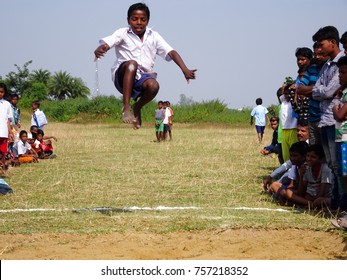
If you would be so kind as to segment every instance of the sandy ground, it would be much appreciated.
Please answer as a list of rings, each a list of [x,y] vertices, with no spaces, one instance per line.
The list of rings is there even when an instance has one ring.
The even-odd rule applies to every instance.
[[[225,260],[229,259],[242,260],[252,259],[257,260],[319,260],[342,259],[347,260],[347,241],[335,232],[323,232],[294,230],[248,230],[242,229],[218,231],[178,232],[167,234],[157,234],[141,232],[135,232],[126,234],[118,233],[98,235],[56,234],[9,235],[1,235],[0,246],[0,259],[5,260],[45,260],[49,259],[58,260],[70,260],[74,259],[85,260],[153,260],[157,259],[164,260]]]

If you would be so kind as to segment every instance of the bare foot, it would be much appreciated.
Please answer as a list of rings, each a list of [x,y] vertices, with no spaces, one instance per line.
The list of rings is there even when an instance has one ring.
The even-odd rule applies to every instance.
[[[135,119],[134,115],[129,111],[131,110],[124,110],[122,114],[122,119],[124,123],[132,124],[133,123]]]
[[[139,103],[135,103],[133,106],[133,110],[135,118],[133,122],[134,128],[135,129],[139,129],[141,127],[142,123],[141,113],[141,109],[138,104]]]

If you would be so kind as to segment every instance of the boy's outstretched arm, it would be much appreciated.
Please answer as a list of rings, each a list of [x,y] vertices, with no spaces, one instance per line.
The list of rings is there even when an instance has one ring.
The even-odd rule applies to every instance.
[[[177,51],[173,50],[168,53],[168,54],[175,63],[179,66],[183,73],[188,83],[190,79],[195,79],[195,72],[198,70],[196,69],[192,70],[188,69],[180,55],[179,55]]]

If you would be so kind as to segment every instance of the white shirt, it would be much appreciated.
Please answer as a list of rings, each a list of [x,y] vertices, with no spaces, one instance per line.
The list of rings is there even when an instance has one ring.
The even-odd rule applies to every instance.
[[[33,115],[32,113],[31,120],[31,126],[38,126],[39,129],[43,130],[45,125],[48,124],[47,118],[46,117],[44,113],[44,112],[39,109],[36,109]],[[34,118],[34,115],[35,113],[35,115],[38,122],[37,124]]]
[[[20,140],[14,144],[13,148],[15,157],[26,154],[27,151],[32,149],[31,146],[28,142],[23,143],[22,140]]]
[[[169,122],[169,117],[171,116],[171,112],[169,107],[168,106],[165,110],[165,117],[163,121],[163,124],[168,124]]]
[[[112,74],[112,78],[114,82],[115,73],[118,68],[124,61],[135,60],[139,65],[136,76],[137,80],[141,77],[141,73],[148,72],[152,72],[156,56],[157,55],[168,61],[172,60],[167,54],[174,49],[159,35],[159,33],[149,28],[146,29],[143,39],[143,41],[128,27],[126,28],[121,28],[117,30],[111,35],[101,39],[98,43],[103,44],[107,44],[111,48],[115,48],[116,57],[117,59],[111,70]]]
[[[297,118],[293,117],[293,111],[291,103],[285,99],[283,95],[280,98],[282,102],[281,104],[279,117],[281,122],[281,125],[282,129],[292,129],[297,128]]]
[[[0,137],[3,138],[8,138],[9,136],[8,131],[9,133],[8,124],[8,120],[12,118],[13,115],[12,112],[11,104],[7,101],[3,99],[1,99],[0,102]]]

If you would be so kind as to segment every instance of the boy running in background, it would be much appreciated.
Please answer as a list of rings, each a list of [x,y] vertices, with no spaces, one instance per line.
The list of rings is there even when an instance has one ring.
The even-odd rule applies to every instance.
[[[153,100],[159,90],[159,85],[156,79],[156,73],[152,72],[156,56],[157,55],[168,61],[172,60],[178,65],[187,81],[195,78],[196,69],[192,70],[188,69],[181,57],[157,32],[147,27],[150,17],[150,9],[143,3],[135,3],[128,8],[127,19],[129,27],[118,29],[111,35],[100,40],[100,45],[94,52],[96,60],[101,57],[111,48],[115,48],[116,57],[117,59],[112,69],[112,78],[116,88],[123,96],[123,107],[122,118],[124,123],[134,124],[134,128],[140,128],[142,123],[141,116],[141,110],[144,105]],[[136,102],[133,106],[133,114],[131,111],[129,102],[132,97]]]
[[[261,98],[257,98],[256,100],[256,104],[257,106],[252,110],[251,115],[250,125],[253,125],[253,118],[255,118],[255,126],[258,138],[258,141],[261,145],[263,137],[266,124],[266,118],[269,124],[270,123],[268,115],[268,111],[266,107],[262,106],[262,100]]]

